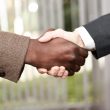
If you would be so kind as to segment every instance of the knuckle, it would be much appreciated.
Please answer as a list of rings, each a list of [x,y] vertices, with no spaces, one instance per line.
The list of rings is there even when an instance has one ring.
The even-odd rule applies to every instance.
[[[68,57],[70,58],[69,59],[70,63],[74,63],[74,64],[78,62],[78,60],[76,59],[78,59],[76,55],[72,55]]]
[[[77,58],[76,57],[75,55],[71,55],[70,58],[71,61],[73,61]]]
[[[68,62],[72,61],[74,58],[74,56],[69,54],[65,56],[65,61]]]
[[[73,65],[69,65],[68,70],[67,68],[68,72],[68,76],[73,76],[75,71],[74,68],[74,66]]]
[[[78,72],[80,70],[80,66],[77,65],[75,69],[75,72]]]
[[[73,62],[75,64],[81,66],[85,64],[85,58],[84,58],[80,56],[76,58]]]
[[[80,66],[84,65],[85,63],[85,59],[83,57],[80,61]]]

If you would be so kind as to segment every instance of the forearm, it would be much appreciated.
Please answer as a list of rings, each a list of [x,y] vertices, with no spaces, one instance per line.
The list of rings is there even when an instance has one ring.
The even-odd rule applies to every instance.
[[[1,67],[2,71],[0,74],[3,72],[6,74],[3,77],[7,79],[12,81],[17,82],[21,74],[23,66],[24,66],[25,55],[26,55],[27,50],[29,42],[29,38],[22,36],[11,33],[5,32],[0,32],[0,69]]]
[[[93,53],[97,59],[98,58],[105,56],[105,55],[110,54],[110,14],[103,16],[85,25],[84,24],[85,29],[89,32],[95,43],[96,47],[96,51],[93,52]]]

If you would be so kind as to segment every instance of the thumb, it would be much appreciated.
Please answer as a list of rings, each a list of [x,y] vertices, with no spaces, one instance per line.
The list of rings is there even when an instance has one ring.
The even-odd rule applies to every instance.
[[[47,42],[55,38],[56,38],[56,36],[55,31],[50,31],[46,33],[45,34],[37,40],[40,42]]]
[[[38,71],[39,73],[43,74],[48,72],[47,69],[43,68],[39,68]]]
[[[44,35],[37,40],[40,42],[47,42],[53,39],[53,36],[50,36],[46,34]]]
[[[46,42],[50,41],[53,37],[48,33],[55,30],[56,29],[51,28],[49,29],[43,34],[41,34],[43,35],[39,37],[38,41],[41,42]]]

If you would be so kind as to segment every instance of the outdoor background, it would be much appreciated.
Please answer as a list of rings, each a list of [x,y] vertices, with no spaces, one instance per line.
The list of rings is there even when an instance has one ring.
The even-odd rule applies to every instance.
[[[110,66],[109,56],[97,60],[93,57],[91,53],[89,53],[89,57],[87,58],[85,66],[82,67],[81,71],[77,73],[73,76],[65,79],[54,78],[47,75],[41,75],[37,72],[36,68],[26,65],[25,69],[18,83],[16,84],[1,78],[0,81],[0,110],[110,110],[110,79],[109,64]],[[110,12],[110,5],[109,7],[110,1],[108,0],[0,0],[0,31],[6,31],[24,35],[33,38],[37,38],[49,28],[61,28],[68,31],[72,31],[76,28],[89,22],[97,18],[102,15],[106,14]]]

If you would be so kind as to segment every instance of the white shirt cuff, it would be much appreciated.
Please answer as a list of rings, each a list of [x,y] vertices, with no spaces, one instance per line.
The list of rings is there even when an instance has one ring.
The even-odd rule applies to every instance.
[[[80,27],[75,29],[75,32],[76,30],[79,34],[81,38],[85,45],[85,48],[89,50],[93,50],[96,49],[95,43],[93,39],[87,30],[82,26]]]

